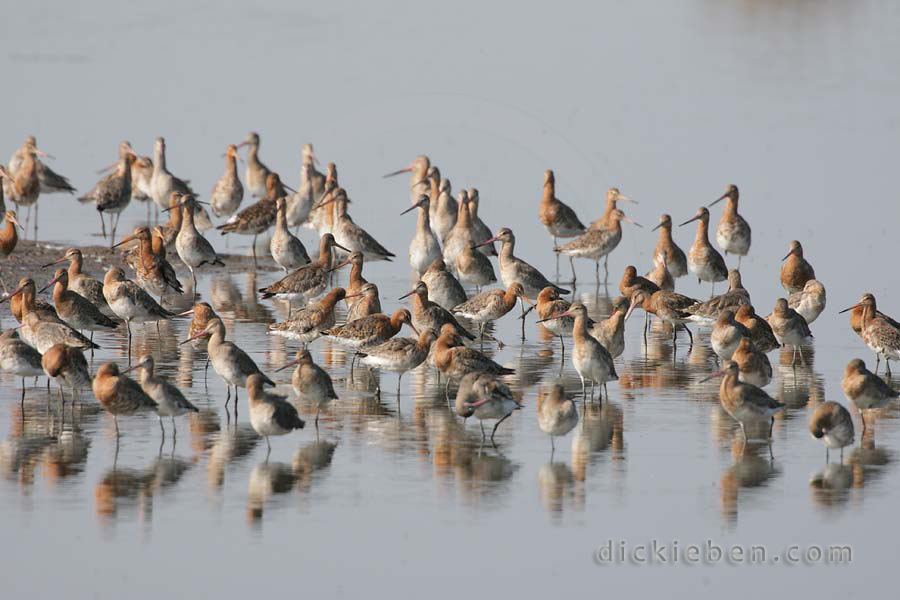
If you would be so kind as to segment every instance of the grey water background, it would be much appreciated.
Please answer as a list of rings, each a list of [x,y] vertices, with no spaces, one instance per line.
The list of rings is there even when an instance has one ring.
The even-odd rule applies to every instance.
[[[5,158],[31,133],[81,192],[91,187],[123,138],[147,155],[157,134],[167,136],[169,169],[206,194],[222,171],[224,148],[254,130],[262,135],[261,158],[291,185],[299,180],[300,144],[312,141],[322,162],[336,161],[355,219],[399,255],[396,263],[365,266],[389,310],[410,285],[405,256],[415,217],[395,217],[409,202],[407,182],[380,177],[426,152],[457,188],[478,186],[485,222],[517,232],[517,254],[553,274],[551,241],[536,217],[543,169],[556,169],[559,195],[588,220],[601,213],[604,190],[614,184],[641,203],[622,207],[646,229],[629,228],[612,258],[609,290],[593,288],[587,263],[577,293],[601,310],[626,263],[645,271],[656,238],[648,231],[662,211],[681,222],[736,182],[755,237],[742,273],[759,312],[766,315],[779,295],[778,265],[791,239],[800,239],[828,293],[829,307],[814,325],[815,353],[808,368],[779,367],[767,391],[789,404],[788,416],[776,424],[773,463],[762,450],[740,457],[732,424],[716,405],[716,385],[696,383],[714,367],[703,343],[673,355],[663,333],[642,349],[638,321],[630,325],[611,401],[551,450],[534,417],[536,394],[559,374],[559,349],[529,322],[527,342],[519,344],[515,317],[502,320],[496,334],[509,344],[495,359],[521,368],[524,408],[500,427],[499,450],[479,448],[477,426],[449,416],[431,372],[406,376],[399,411],[390,393],[374,399],[370,380],[347,382],[346,355],[319,340],[314,355],[338,380],[340,399],[322,420],[319,441],[337,444],[329,462],[311,427],[275,442],[269,462],[242,414],[237,430],[223,412],[224,387],[213,373],[204,387],[202,362],[175,345],[188,328],[184,319],[138,341],[204,410],[201,420],[180,420],[176,446],[169,435],[162,448],[155,418],[127,419],[115,470],[112,420],[87,408],[77,420],[44,410],[46,391],[30,389],[24,415],[18,409],[18,379],[0,377],[2,568],[6,589],[33,597],[171,593],[376,595],[545,594],[597,590],[748,595],[810,593],[828,596],[882,591],[899,556],[892,532],[898,490],[896,409],[886,411],[846,469],[831,468],[825,492],[809,483],[824,467],[824,451],[806,432],[806,420],[818,401],[842,400],[839,377],[851,357],[872,358],[837,312],[871,290],[884,311],[897,316],[893,231],[900,216],[893,179],[898,133],[899,7],[891,2],[699,2],[558,4],[535,7],[473,3],[194,3],[38,2],[8,7],[0,26],[2,149]],[[772,554],[791,546],[850,544],[854,550],[852,566],[658,567],[650,578],[631,566],[598,567],[593,552],[608,540],[766,545]],[[203,274],[199,289],[226,318],[230,333],[269,373],[287,360],[296,347],[264,336],[265,321],[285,316],[280,307],[255,301],[252,291],[278,276],[261,270],[256,276]],[[61,244],[95,241],[97,214],[66,196],[42,197],[39,238]],[[125,360],[123,337],[109,333],[94,361]],[[703,298],[709,289],[683,278],[678,290]],[[144,218],[143,206],[131,206],[122,219],[130,228]],[[579,386],[567,358],[563,377],[570,392]],[[675,238],[686,250],[694,234],[686,227]],[[246,251],[247,238],[228,240],[228,250]],[[382,375],[383,389],[393,390],[396,376]]]

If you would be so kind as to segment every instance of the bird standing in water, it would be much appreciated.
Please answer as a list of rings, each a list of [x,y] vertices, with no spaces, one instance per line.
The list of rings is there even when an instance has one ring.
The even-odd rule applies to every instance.
[[[736,185],[730,184],[725,193],[708,206],[711,207],[722,200],[727,199],[726,206],[716,230],[716,241],[720,248],[724,251],[726,256],[729,252],[738,255],[738,269],[741,265],[741,258],[748,254],[751,242],[751,230],[749,224],[738,212],[738,203],[739,193]]]

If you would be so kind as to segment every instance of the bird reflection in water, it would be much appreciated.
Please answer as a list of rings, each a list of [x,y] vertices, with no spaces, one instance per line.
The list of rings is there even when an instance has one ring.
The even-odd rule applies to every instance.
[[[575,478],[579,481],[586,481],[589,467],[597,465],[603,456],[609,454],[610,458],[616,461],[616,472],[620,474],[626,463],[624,459],[624,416],[620,407],[612,402],[606,402],[602,406],[588,403],[583,407],[581,424],[575,428],[572,440],[572,466]]]
[[[316,441],[307,444],[297,450],[290,465],[283,463],[266,461],[255,466],[250,473],[248,485],[248,502],[247,513],[249,524],[256,526],[261,524],[265,508],[272,500],[273,496],[286,494],[295,488],[304,495],[309,493],[323,473],[330,465],[337,445],[327,441]]]
[[[222,488],[225,478],[225,470],[227,466],[249,455],[261,439],[248,423],[223,427],[219,432],[210,436],[212,443],[209,451],[208,472],[208,480],[211,488],[218,490]]]
[[[154,496],[160,495],[177,484],[193,463],[175,456],[174,446],[169,456],[163,456],[163,440],[161,440],[158,454],[151,464],[142,469],[118,466],[118,445],[112,467],[108,470],[94,488],[96,511],[102,522],[109,524],[122,514],[129,514],[133,508],[137,507],[140,521],[147,525],[151,522]]]
[[[744,504],[757,502],[762,496],[762,491],[771,479],[781,473],[770,459],[768,444],[750,441],[745,442],[738,429],[732,437],[731,447],[732,463],[723,473],[720,479],[721,514],[724,523],[732,528],[736,527],[738,519],[739,505],[742,499]],[[751,428],[747,427],[751,439],[756,433],[751,434]],[[754,488],[761,488],[760,490],[746,491]]]
[[[689,386],[695,374],[685,363],[685,359],[678,360],[675,356],[671,340],[671,332],[658,334],[655,329],[665,327],[664,323],[654,320],[648,342],[644,345],[645,353],[636,354],[634,358],[625,362],[621,370],[618,384],[624,398],[632,398],[636,397],[628,390],[645,389],[678,389],[680,394]],[[696,343],[687,357],[704,352]]]
[[[558,524],[566,510],[583,510],[585,505],[585,494],[583,482],[577,479],[571,468],[565,462],[555,462],[551,461],[541,466],[538,474],[539,494],[541,503]]]
[[[212,277],[210,299],[214,310],[219,313],[229,313],[235,320],[263,323],[273,322],[274,318],[272,311],[269,307],[259,302],[257,291],[258,285],[256,272],[252,270],[246,273],[244,292],[242,293],[230,273],[218,273]],[[229,330],[233,329],[229,325]]]
[[[455,489],[464,505],[473,508],[499,507],[508,496],[509,482],[519,467],[498,450],[482,440],[479,432],[465,430],[461,419],[457,419],[444,405],[436,404],[429,414],[429,427],[433,444],[432,459],[439,486],[444,486],[447,493]]]
[[[863,435],[859,445],[852,450],[847,461],[843,463],[828,462],[822,469],[811,476],[809,485],[813,505],[821,510],[832,511],[843,509],[851,498],[858,502],[863,500],[863,488],[885,475],[887,466],[893,461],[893,452],[875,445],[875,432],[873,428],[868,428]]]
[[[46,478],[54,483],[82,472],[86,463],[90,441],[81,430],[82,422],[91,423],[96,421],[98,411],[95,405],[73,404],[59,405],[43,387],[37,387],[34,394],[30,391],[24,406],[17,403],[10,405],[10,437],[0,443],[0,475],[23,486],[33,486],[36,468],[42,468]]]

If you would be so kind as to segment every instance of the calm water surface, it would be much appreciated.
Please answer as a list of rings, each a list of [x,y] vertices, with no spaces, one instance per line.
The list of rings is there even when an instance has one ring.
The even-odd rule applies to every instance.
[[[300,144],[312,140],[322,161],[337,161],[355,219],[400,256],[396,263],[365,266],[390,310],[411,284],[405,257],[415,218],[395,216],[409,203],[406,182],[379,177],[426,151],[457,188],[478,186],[486,222],[515,229],[519,255],[553,274],[551,240],[535,218],[544,168],[556,169],[559,195],[587,219],[600,214],[604,189],[614,184],[641,203],[622,208],[649,227],[662,211],[684,221],[735,181],[755,237],[742,273],[759,312],[766,315],[779,295],[778,264],[791,239],[800,239],[828,290],[829,308],[812,327],[817,340],[808,365],[792,369],[777,352],[770,355],[777,372],[767,391],[789,406],[775,426],[773,451],[751,447],[742,456],[735,426],[718,407],[716,382],[697,383],[715,368],[705,332],[690,351],[657,330],[643,347],[639,322],[630,323],[610,402],[585,406],[582,423],[552,451],[534,415],[537,395],[560,377],[572,394],[580,388],[569,361],[529,320],[525,342],[512,315],[494,333],[508,345],[493,356],[516,370],[524,407],[500,428],[497,448],[482,447],[478,425],[450,414],[433,372],[421,368],[406,377],[400,399],[373,394],[377,382],[361,370],[350,380],[347,354],[322,340],[313,344],[314,357],[336,377],[340,400],[323,413],[318,438],[313,428],[274,441],[270,460],[243,413],[225,414],[223,382],[212,372],[204,378],[202,353],[175,344],[187,334],[184,319],[136,337],[141,352],[153,352],[160,371],[178,383],[202,410],[162,441],[155,417],[124,418],[118,454],[112,421],[91,400],[61,413],[42,387],[29,388],[21,411],[17,379],[0,376],[0,529],[0,569],[7,591],[32,597],[157,596],[161,593],[382,595],[542,594],[603,589],[672,593],[844,595],[882,590],[898,557],[895,534],[900,438],[896,407],[880,413],[872,432],[836,466],[825,469],[823,448],[806,432],[809,414],[824,400],[842,400],[839,381],[848,359],[871,356],[837,312],[871,290],[884,311],[897,316],[893,226],[900,217],[893,186],[898,128],[898,7],[888,2],[696,2],[503,9],[483,5],[395,3],[380,6],[223,3],[42,3],[4,12],[0,64],[7,77],[0,103],[3,151],[10,154],[30,132],[80,190],[88,190],[123,138],[149,154],[154,136],[167,136],[170,169],[206,192],[223,170],[221,152],[252,129],[262,133],[262,159],[292,185],[298,181]],[[594,552],[608,542],[765,545],[771,557],[794,545],[852,545],[851,566],[656,566],[650,578],[632,565],[597,566]],[[202,275],[199,290],[225,319],[230,334],[270,373],[290,359],[297,345],[264,335],[266,323],[285,317],[281,306],[259,301],[253,291],[278,277],[262,269],[258,274]],[[40,239],[85,243],[95,231],[96,214],[68,197],[42,198]],[[577,288],[596,316],[606,313],[624,265],[648,268],[655,235],[626,225],[625,238],[611,260],[611,286]],[[93,363],[127,359],[123,336],[105,333]],[[710,291],[684,277],[679,291],[704,298]],[[143,207],[132,206],[122,222],[130,227],[142,220]],[[694,234],[685,227],[675,237],[687,249]],[[247,239],[233,238],[227,250],[246,252]],[[380,386],[393,391],[396,376],[385,374]],[[276,378],[288,394],[289,371]]]

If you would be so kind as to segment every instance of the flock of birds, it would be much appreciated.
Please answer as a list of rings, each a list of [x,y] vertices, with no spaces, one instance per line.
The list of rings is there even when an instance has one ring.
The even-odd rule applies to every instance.
[[[400,214],[417,211],[417,226],[409,248],[409,261],[417,281],[408,294],[412,308],[383,313],[377,284],[363,277],[364,263],[396,257],[348,215],[350,200],[333,163],[319,173],[311,144],[303,145],[300,185],[293,190],[259,160],[259,136],[252,132],[243,143],[226,148],[224,173],[203,203],[188,183],[167,171],[165,140],[156,139],[153,158],[137,155],[128,142],[120,143],[118,162],[80,201],[95,204],[112,249],[126,245],[124,261],[134,272],[131,280],[120,267],[109,267],[101,282],[84,272],[82,251],[72,247],[47,267],[66,262],[40,291],[32,276],[2,296],[19,325],[0,334],[0,370],[22,377],[22,401],[27,377],[47,376],[58,383],[60,400],[88,388],[118,424],[118,417],[148,410],[172,419],[196,409],[175,386],[155,373],[153,356],[144,355],[126,369],[107,361],[91,376],[84,352],[94,350],[93,332],[127,326],[130,356],[132,325],[191,315],[188,342],[206,350],[208,363],[227,385],[226,408],[233,392],[236,409],[239,388],[246,388],[251,426],[267,440],[305,426],[289,399],[265,389],[275,384],[235,342],[226,340],[226,326],[207,302],[198,301],[191,310],[176,314],[167,309],[167,295],[185,293],[170,257],[173,251],[191,273],[193,303],[197,269],[225,264],[203,233],[214,228],[206,207],[225,222],[215,227],[221,233],[253,236],[253,258],[256,265],[257,237],[274,227],[268,250],[285,276],[258,291],[262,298],[287,302],[288,319],[269,325],[269,332],[300,343],[291,380],[294,393],[320,408],[338,397],[328,372],[315,363],[306,345],[324,337],[353,351],[351,373],[357,359],[369,368],[396,372],[398,402],[403,374],[427,362],[445,378],[448,403],[451,383],[456,382],[455,411],[462,417],[479,419],[496,421],[490,435],[522,405],[505,380],[516,373],[483,353],[485,339],[494,341],[491,324],[521,305],[522,337],[527,315],[534,310],[542,327],[557,337],[564,357],[571,337],[570,359],[580,379],[583,402],[618,379],[614,360],[625,351],[625,323],[636,310],[643,309],[645,341],[651,316],[670,328],[674,345],[681,329],[694,341],[689,325],[711,328],[710,343],[722,369],[707,378],[722,377],[719,393],[722,408],[739,424],[746,443],[749,425],[770,444],[774,416],[785,407],[763,390],[773,376],[767,353],[782,346],[791,347],[793,366],[812,337],[810,326],[825,309],[825,290],[796,240],[791,242],[780,273],[785,293],[766,318],[756,313],[737,268],[751,247],[751,227],[738,212],[739,190],[734,184],[708,206],[726,201],[714,238],[722,252],[738,256],[733,270],[709,240],[710,211],[704,205],[680,226],[696,222],[696,236],[687,254],[673,241],[673,218],[663,213],[651,271],[642,276],[633,265],[625,269],[611,315],[599,322],[590,318],[586,305],[562,298],[570,293],[516,254],[516,235],[506,226],[493,233],[479,217],[479,190],[460,190],[454,199],[449,182],[426,156],[418,156],[410,165],[387,176],[410,173],[411,206]],[[601,259],[608,280],[608,257],[622,240],[622,222],[639,226],[617,204],[633,201],[612,187],[607,193],[605,212],[588,226],[556,194],[554,172],[547,170],[537,216],[553,239],[555,254],[568,256],[575,285],[575,258],[593,260],[598,285]],[[849,362],[842,383],[843,393],[858,409],[865,430],[865,411],[883,406],[899,396],[877,373],[880,360],[900,360],[900,324],[879,311],[873,294],[866,294],[850,309],[850,325],[877,357],[874,374],[859,358]],[[76,192],[69,182],[46,165],[33,137],[29,137],[1,171],[3,197],[31,212],[41,193]],[[831,450],[852,445],[855,435],[850,411],[830,400],[813,412],[808,429]],[[538,400],[538,426],[552,438],[570,432],[579,421],[575,400],[559,385]],[[140,227],[117,242],[118,218],[133,199],[153,205],[170,215],[166,224]],[[0,257],[9,257],[17,245],[19,220],[4,204],[5,225],[0,231]],[[711,298],[702,301],[674,291],[676,279],[689,275],[711,284]],[[302,225],[318,232],[318,255],[312,259],[295,232]],[[248,147],[244,185],[238,175],[239,148]],[[333,285],[339,269],[352,266],[345,287]],[[347,322],[338,325],[334,308],[343,301],[348,309]],[[728,290],[715,296],[715,283],[728,281]],[[259,199],[241,210],[245,192]],[[52,286],[52,305],[38,296]],[[397,337],[405,324],[416,337]],[[503,288],[482,289],[497,282],[496,264]],[[127,374],[140,369],[139,383]]]

